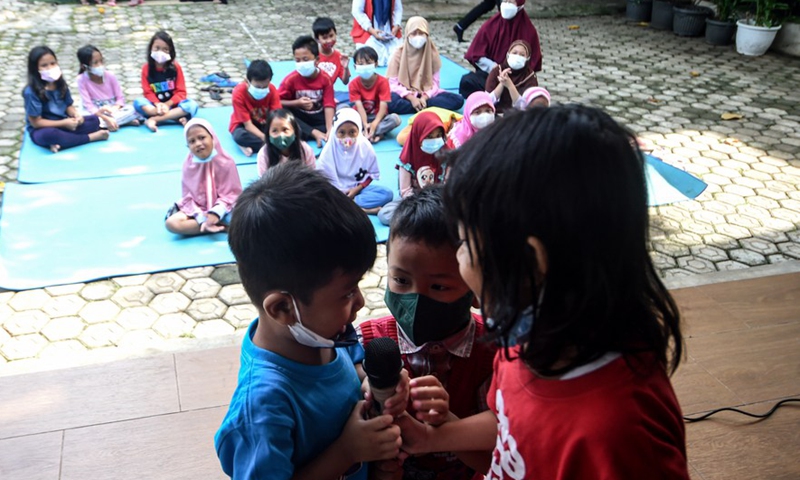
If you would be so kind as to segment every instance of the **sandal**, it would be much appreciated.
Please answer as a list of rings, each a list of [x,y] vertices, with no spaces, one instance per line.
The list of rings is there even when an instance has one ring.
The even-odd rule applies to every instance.
[[[217,101],[223,100],[221,94],[222,90],[218,87],[216,86],[212,86],[207,88],[211,99]]]

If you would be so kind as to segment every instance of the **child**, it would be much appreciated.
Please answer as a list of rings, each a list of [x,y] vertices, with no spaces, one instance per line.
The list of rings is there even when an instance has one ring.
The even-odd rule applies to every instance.
[[[184,133],[190,152],[183,164],[182,177],[182,199],[169,210],[166,220],[166,229],[173,233],[185,235],[195,235],[203,233],[216,233],[226,230],[236,199],[243,192],[235,162],[221,147],[219,140],[210,124],[205,120],[196,118],[188,122],[184,128]]]
[[[103,55],[94,45],[87,45],[78,50],[77,55],[79,63],[79,74],[77,82],[84,110],[91,114],[96,114],[103,120],[109,131],[116,131],[121,125],[139,125],[138,115],[132,105],[126,105],[123,93],[115,75],[111,72],[105,69]]]
[[[458,149],[478,131],[486,127],[495,121],[495,109],[492,95],[486,92],[479,92],[472,93],[466,100],[463,118],[453,126],[453,128],[448,132],[447,149]]]
[[[321,75],[318,67],[319,59],[319,52],[317,43],[311,36],[301,36],[296,39],[292,46],[293,53],[296,65],[296,70],[290,73],[280,84],[279,93],[283,107],[291,111],[295,116],[300,127],[303,139],[315,139],[319,148],[326,141],[332,124],[335,105],[332,82],[326,73]]]
[[[351,35],[357,49],[366,46],[373,48],[379,55],[378,66],[384,67],[397,49],[402,45],[402,30],[401,26],[403,13],[402,0],[353,0],[351,12],[354,19]]]
[[[536,74],[531,65],[531,47],[524,40],[518,40],[511,43],[505,60],[493,68],[486,81],[486,91],[491,92],[495,101],[495,107],[499,115],[511,109],[520,97],[520,93],[531,87],[539,86]]]
[[[175,59],[176,53],[173,41],[169,34],[162,30],[153,35],[148,45],[148,58],[142,69],[141,81],[144,98],[137,98],[134,102],[134,107],[139,114],[147,118],[145,125],[153,132],[157,132],[157,125],[166,121],[177,121],[183,125],[197,113],[198,105],[195,101],[186,98],[186,90],[184,76],[181,67]]]
[[[478,341],[487,334],[481,317],[469,312],[474,297],[460,275],[456,254],[458,246],[455,230],[447,220],[442,203],[440,186],[426,188],[401,202],[393,216],[387,245],[388,277],[385,299],[392,316],[364,321],[357,328],[361,342],[365,346],[374,338],[389,336],[399,343],[404,363],[411,379],[412,397],[407,409],[411,415],[432,425],[438,425],[449,419],[448,409],[455,417],[462,418],[487,410],[486,394],[491,378],[493,358],[496,350],[494,344]],[[402,465],[406,478],[467,479],[476,474],[452,454],[435,456],[409,457]]]
[[[265,478],[283,480],[293,478],[335,479],[352,472],[347,478],[366,479],[367,471],[358,463],[395,458],[399,452],[399,429],[392,425],[392,413],[363,421],[367,409],[361,397],[361,382],[353,363],[363,361],[363,351],[358,344],[352,323],[365,302],[357,283],[377,258],[374,229],[364,213],[317,172],[291,163],[274,167],[248,187],[240,197],[230,226],[229,243],[236,260],[245,290],[259,313],[243,338],[238,384],[226,415],[216,435],[214,444],[224,472],[234,479]]]
[[[27,84],[22,93],[24,101],[26,117],[26,128],[34,144],[50,149],[54,154],[60,150],[85,144],[90,142],[108,139],[108,131],[100,128],[100,119],[95,115],[81,116],[76,110],[68,87],[62,76],[55,53],[47,46],[36,46],[28,53]]]
[[[387,188],[371,183],[380,177],[376,154],[371,144],[362,134],[361,118],[353,108],[343,108],[337,111],[333,127],[335,138],[328,142],[321,152],[317,168],[325,174],[334,186],[354,200],[356,204],[368,213],[376,213],[393,198],[393,192]]]
[[[290,161],[298,161],[314,169],[316,164],[316,160],[314,152],[306,142],[300,140],[298,135],[299,129],[296,119],[291,112],[283,109],[278,109],[270,112],[267,122],[269,126],[267,134],[268,142],[258,151],[257,164],[259,176],[263,176],[268,168]]]
[[[396,138],[399,145],[403,146],[408,138],[413,127],[413,123],[417,116],[425,112],[431,112],[435,114],[439,117],[443,124],[445,135],[463,118],[462,114],[452,111],[437,107],[428,107],[410,116],[406,122],[406,126],[397,133]]]
[[[521,110],[538,107],[549,107],[551,103],[551,97],[549,92],[545,88],[536,86],[538,87],[531,87],[525,90],[518,100],[514,104],[514,108]]]
[[[479,298],[488,329],[504,348],[495,359],[492,385],[487,398],[491,411],[431,428],[404,416],[400,421],[407,451],[494,451],[487,479],[508,478],[582,479],[587,478],[637,479],[641,478],[688,479],[684,426],[681,411],[668,377],[680,363],[683,344],[677,307],[659,278],[647,252],[648,214],[644,160],[632,134],[599,109],[575,105],[533,110],[507,117],[477,135],[473,148],[458,150],[444,193],[448,212],[459,225],[460,248],[457,254],[462,277]],[[582,233],[591,232],[591,243]]]
[[[267,116],[273,111],[281,108],[280,98],[275,87],[270,83],[273,76],[272,67],[265,60],[253,60],[247,68],[246,77],[248,82],[239,84],[232,90],[232,97],[233,113],[230,121],[229,130],[234,140],[247,157],[251,156],[261,148],[266,141]]]
[[[396,167],[399,171],[399,187],[401,198],[408,197],[421,189],[423,183],[429,183],[430,173],[433,172],[433,183],[443,183],[445,176],[445,168],[436,154],[445,146],[445,130],[442,121],[435,113],[426,111],[418,114],[412,126],[410,134],[400,154],[400,162]],[[385,225],[389,225],[393,214],[399,203],[398,199],[384,206],[378,214],[379,220]]]
[[[313,34],[319,45],[319,62],[318,67],[330,77],[332,83],[339,79],[346,85],[350,82],[349,59],[346,55],[342,55],[340,51],[335,48],[337,37],[337,32],[333,20],[327,17],[319,17],[313,22],[312,27]]]
[[[429,35],[428,23],[423,17],[414,16],[407,21],[405,42],[392,56],[387,72],[392,93],[392,100],[389,106],[389,112],[401,114],[411,114],[430,106],[434,106],[454,111],[459,110],[464,103],[462,96],[440,89],[440,78],[441,60],[437,49]]]
[[[387,115],[389,103],[391,96],[388,80],[375,72],[378,60],[378,54],[370,47],[362,47],[355,52],[354,59],[357,76],[349,85],[349,99],[354,105],[361,117],[365,135],[373,144],[381,140],[384,135],[400,125],[402,119],[396,114]]]

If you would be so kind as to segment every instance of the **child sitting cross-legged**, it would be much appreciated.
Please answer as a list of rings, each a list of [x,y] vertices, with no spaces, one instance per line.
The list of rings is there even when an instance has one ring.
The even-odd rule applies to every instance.
[[[401,120],[398,114],[388,114],[388,106],[391,99],[391,92],[387,78],[376,73],[378,55],[375,50],[370,47],[362,47],[355,52],[354,58],[357,77],[349,83],[350,100],[360,115],[364,126],[364,134],[373,144],[381,140],[384,135],[400,125]]]
[[[231,96],[233,108],[229,126],[229,130],[234,140],[246,156],[251,156],[261,148],[267,139],[265,132],[268,126],[267,118],[270,112],[282,108],[277,90],[271,83],[273,72],[269,63],[263,60],[253,60],[247,68],[246,77],[248,81],[238,84],[233,90]]]

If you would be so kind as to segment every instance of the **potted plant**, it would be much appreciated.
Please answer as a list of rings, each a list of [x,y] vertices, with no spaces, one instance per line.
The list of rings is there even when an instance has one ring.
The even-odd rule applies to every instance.
[[[737,21],[736,47],[738,53],[750,56],[761,56],[768,50],[781,27],[779,17],[782,12],[788,10],[788,4],[774,0],[744,0],[752,6],[748,18]]]
[[[650,27],[661,30],[673,30],[673,10],[676,5],[685,5],[691,3],[691,0],[653,0],[652,17]]]
[[[675,5],[673,9],[673,31],[676,35],[683,36],[694,37],[703,35],[706,24],[706,19],[713,15],[713,10],[707,7],[690,4],[688,5]]]
[[[649,22],[651,17],[652,5],[652,0],[627,0],[626,17],[630,20],[637,22]]]
[[[712,45],[728,45],[732,42],[736,29],[735,17],[739,2],[739,0],[714,0],[717,9],[716,18],[710,18],[706,19],[706,29],[705,38],[706,42]]]

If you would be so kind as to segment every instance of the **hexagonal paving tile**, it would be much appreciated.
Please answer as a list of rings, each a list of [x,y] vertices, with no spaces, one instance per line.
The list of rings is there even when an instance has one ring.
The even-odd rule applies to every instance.
[[[757,252],[746,249],[733,249],[728,252],[732,260],[748,265],[753,266],[762,265],[767,263],[765,256]]]
[[[193,300],[185,312],[198,321],[205,321],[222,318],[227,308],[227,306],[219,300],[215,298]]]
[[[792,257],[796,259],[800,259],[800,244],[796,243],[789,242],[785,242],[777,245],[778,249],[785,255]]]
[[[193,332],[194,336],[198,338],[208,338],[226,335],[233,334],[235,330],[233,326],[224,320],[209,320],[207,321],[199,322],[196,326]]]
[[[143,285],[149,279],[150,275],[148,274],[143,274],[139,275],[135,275],[120,277],[116,277],[112,280],[122,287],[139,286]]]
[[[158,313],[149,307],[135,307],[131,308],[125,309],[116,317],[115,322],[127,331],[149,329],[159,317]]]
[[[75,338],[83,331],[86,325],[81,319],[82,318],[71,316],[73,317],[63,317],[50,320],[41,330],[42,335],[51,342]]]
[[[712,245],[697,245],[690,248],[693,255],[702,258],[711,262],[717,262],[727,260],[729,258],[725,251]]]
[[[748,268],[748,265],[737,261],[729,260],[730,261],[725,261],[717,263],[717,268],[721,271],[725,271],[740,270]]]
[[[151,308],[161,315],[182,312],[190,305],[190,299],[180,292],[172,292],[159,294],[150,302],[149,307]]]
[[[197,323],[195,320],[185,313],[175,313],[160,316],[158,320],[154,324],[152,329],[164,338],[178,338],[190,334],[193,330]]]
[[[179,291],[186,281],[183,277],[174,272],[155,273],[144,283],[155,295]]]
[[[125,333],[124,329],[114,322],[106,322],[88,326],[77,339],[89,348],[96,348],[114,345],[121,337]]]
[[[19,312],[29,310],[40,309],[44,303],[52,297],[43,290],[39,289],[40,290],[32,290],[17,292],[8,303],[10,307]]]
[[[242,283],[238,271],[238,267],[234,264],[225,265],[217,266],[211,276],[211,278],[224,287],[228,285]]]
[[[233,284],[222,287],[217,297],[227,305],[231,306],[234,305],[249,304],[250,300],[241,284]]]
[[[153,299],[154,295],[148,288],[143,285],[137,285],[135,286],[128,286],[120,288],[112,297],[111,299],[123,308],[127,308],[141,306],[145,306]]]
[[[84,285],[82,282],[77,284],[62,285],[56,286],[46,287],[45,290],[49,295],[54,296],[69,295],[78,293],[82,289]]]
[[[764,239],[758,238],[750,238],[746,239],[741,239],[740,242],[741,246],[746,249],[757,253],[765,256],[773,254],[778,252],[778,250],[774,243],[768,241]]]
[[[117,342],[117,346],[121,348],[138,351],[147,351],[162,348],[165,344],[165,339],[152,330],[127,331]]]
[[[85,285],[80,292],[80,296],[89,301],[97,301],[110,299],[119,287],[113,282],[109,280],[95,282]]]
[[[687,270],[691,272],[700,274],[718,271],[714,263],[708,260],[702,258],[690,256],[685,257],[681,257],[677,259],[678,267]]]
[[[248,326],[258,315],[256,307],[249,303],[247,304],[235,305],[228,308],[223,318],[233,326],[239,328]]]
[[[10,361],[36,357],[39,353],[48,343],[40,334],[27,334],[14,337],[0,345],[0,352],[4,357]]]
[[[86,303],[81,297],[75,294],[69,294],[61,296],[54,297],[47,301],[43,306],[43,311],[51,317],[76,316]]]
[[[49,318],[45,313],[40,310],[28,310],[14,313],[11,316],[4,320],[2,324],[5,330],[12,336],[18,336],[27,334],[38,333],[47,323]]]
[[[181,293],[192,299],[212,298],[215,297],[222,287],[219,284],[210,278],[204,277],[206,278],[192,278],[187,280],[185,284],[181,289]]]
[[[88,352],[87,347],[77,340],[69,339],[70,340],[59,341],[50,343],[44,347],[38,356],[41,359],[54,360],[74,360],[77,356]]]
[[[198,267],[186,269],[178,270],[177,273],[181,276],[186,279],[201,278],[207,277],[213,273],[215,267],[207,266],[205,267]]]
[[[120,310],[119,306],[110,300],[103,300],[89,303],[80,310],[79,315],[84,321],[90,324],[100,323],[113,320],[119,314]]]

